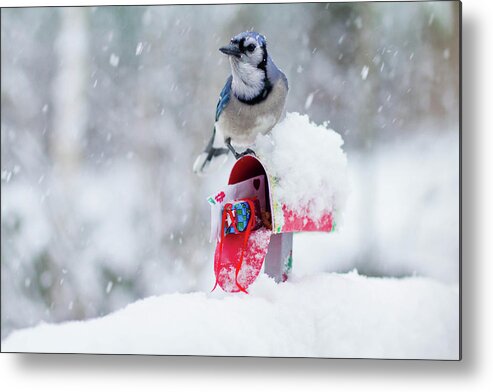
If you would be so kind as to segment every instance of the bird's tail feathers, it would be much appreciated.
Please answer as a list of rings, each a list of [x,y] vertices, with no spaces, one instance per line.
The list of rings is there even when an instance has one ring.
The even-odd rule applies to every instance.
[[[213,149],[212,153],[205,151],[199,155],[195,161],[193,166],[193,170],[196,174],[201,175],[205,175],[211,172],[216,170],[225,163],[228,158],[228,154],[229,150],[225,149]]]

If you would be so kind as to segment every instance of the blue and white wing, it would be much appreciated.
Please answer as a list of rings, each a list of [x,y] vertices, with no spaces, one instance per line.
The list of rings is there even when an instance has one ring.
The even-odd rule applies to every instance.
[[[229,76],[224,87],[223,88],[220,94],[219,100],[217,104],[216,111],[215,121],[217,122],[222,112],[229,102],[230,101],[231,93],[232,76]]]

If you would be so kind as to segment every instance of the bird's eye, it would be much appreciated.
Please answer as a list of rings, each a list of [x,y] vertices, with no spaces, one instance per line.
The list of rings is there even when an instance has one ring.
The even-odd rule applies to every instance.
[[[253,52],[255,49],[255,45],[253,44],[251,44],[247,46],[247,50],[250,52]]]

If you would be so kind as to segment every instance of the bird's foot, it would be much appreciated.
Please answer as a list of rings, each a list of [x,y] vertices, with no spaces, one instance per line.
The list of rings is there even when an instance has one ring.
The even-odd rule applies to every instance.
[[[225,143],[228,149],[232,152],[235,157],[236,161],[237,160],[246,155],[252,154],[252,155],[256,156],[255,152],[249,148],[247,148],[244,152],[240,153],[237,152],[231,144],[231,138],[227,138],[226,140],[225,138]]]
[[[235,157],[237,160],[241,158],[246,155],[251,155],[256,156],[256,153],[252,150],[249,148],[244,151],[245,152],[239,153],[235,152]]]

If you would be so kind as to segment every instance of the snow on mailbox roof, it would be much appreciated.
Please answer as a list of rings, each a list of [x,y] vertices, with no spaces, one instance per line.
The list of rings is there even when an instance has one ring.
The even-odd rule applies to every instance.
[[[294,112],[287,114],[285,119],[274,127],[268,135],[258,135],[256,142],[256,153],[263,163],[270,177],[275,177],[275,184],[270,185],[275,188],[276,198],[291,209],[300,213],[307,213],[314,218],[319,218],[325,213],[330,212],[335,215],[337,221],[348,194],[347,159],[342,147],[344,141],[338,133],[324,125],[318,125],[310,121],[308,116]]]

